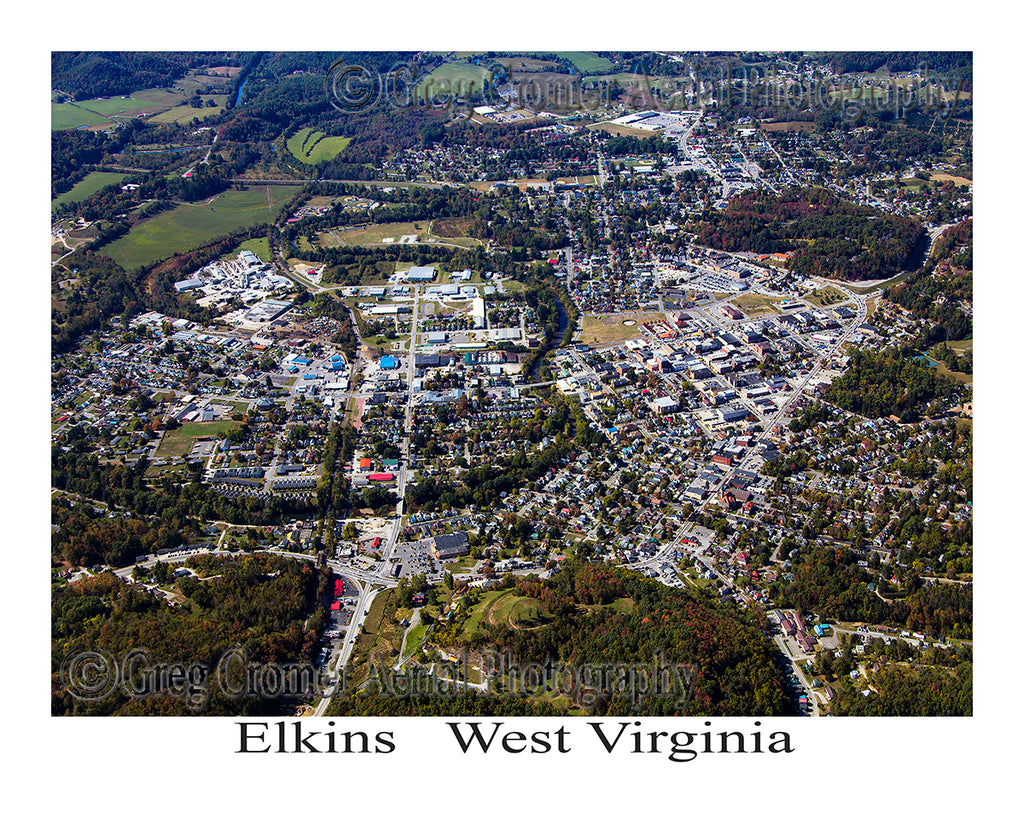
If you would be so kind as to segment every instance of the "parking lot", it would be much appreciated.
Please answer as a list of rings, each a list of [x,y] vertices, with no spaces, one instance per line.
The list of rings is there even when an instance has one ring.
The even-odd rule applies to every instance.
[[[399,541],[396,545],[393,558],[394,565],[401,564],[401,571],[398,577],[407,577],[418,574],[430,575],[436,573],[439,567],[431,552],[431,543],[430,539],[405,542]]]

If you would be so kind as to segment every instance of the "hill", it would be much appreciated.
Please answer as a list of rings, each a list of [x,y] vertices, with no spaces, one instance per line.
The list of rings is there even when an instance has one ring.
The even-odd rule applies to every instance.
[[[707,211],[691,223],[690,229],[697,234],[698,243],[726,251],[746,251],[758,253],[792,252],[788,267],[798,274],[856,281],[889,278],[901,272],[910,261],[917,246],[924,236],[924,228],[913,218],[896,216],[871,207],[853,204],[822,188],[799,188],[778,195],[755,190],[736,196],[722,211]]]

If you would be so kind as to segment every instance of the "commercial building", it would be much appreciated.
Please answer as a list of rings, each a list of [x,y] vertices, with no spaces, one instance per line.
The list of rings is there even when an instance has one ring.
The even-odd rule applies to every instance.
[[[449,560],[469,554],[468,536],[463,532],[432,537],[431,550],[436,560]]]

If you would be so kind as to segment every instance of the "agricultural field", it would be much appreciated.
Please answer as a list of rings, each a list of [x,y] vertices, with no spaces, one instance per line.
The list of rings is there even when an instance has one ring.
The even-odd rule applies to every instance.
[[[644,322],[659,321],[665,320],[665,314],[660,312],[650,313],[629,312],[621,313],[582,316],[582,323],[579,341],[588,344],[602,344],[619,343],[640,336],[641,326]]]
[[[51,207],[56,207],[67,202],[80,202],[111,184],[120,183],[127,178],[127,174],[107,172],[93,172],[88,175],[69,190],[52,200]]]
[[[299,191],[299,186],[269,186],[241,191],[229,190],[203,203],[185,204],[139,223],[129,233],[99,251],[128,270],[172,256],[176,252],[182,252],[199,247],[237,228],[269,223],[274,219],[286,201]]]
[[[515,57],[513,58],[502,58],[498,60],[508,70],[513,73],[525,73],[556,72],[561,68],[557,62],[523,57]]]
[[[70,104],[60,103],[52,103],[51,108],[51,130],[64,130],[78,128],[85,126],[102,124],[108,122],[107,118]]]
[[[952,175],[948,173],[932,173],[930,176],[931,181],[941,183],[948,181],[953,181],[956,186],[960,187],[964,186],[969,187],[973,185],[973,181],[961,176]]]
[[[191,96],[197,89],[201,94],[212,89],[217,90],[228,81],[222,78],[202,76],[184,78],[176,84],[175,89],[159,88],[142,89],[127,96],[118,96],[79,101],[73,105],[66,103],[51,103],[51,130],[60,130],[117,121],[139,117],[148,117],[150,122],[159,123],[189,122],[194,116],[200,119],[223,111],[227,101],[227,95],[214,93],[203,96],[204,107],[208,100],[214,100],[215,107],[192,108],[188,103]]]
[[[352,138],[339,136],[331,137],[320,131],[316,131],[310,128],[304,128],[295,134],[287,141],[286,146],[289,152],[300,161],[306,164],[314,165],[331,160],[343,150],[350,142]]]
[[[427,102],[438,96],[446,98],[453,93],[466,98],[482,90],[489,76],[487,67],[460,61],[453,63],[445,63],[423,78],[417,86],[417,90]]]
[[[187,123],[194,119],[204,120],[209,117],[220,114],[224,111],[228,99],[227,95],[210,95],[201,97],[204,104],[202,108],[194,108],[188,103],[182,104],[156,114],[149,118],[148,122],[156,124],[176,124]],[[211,101],[215,104],[211,107],[207,104]]]
[[[188,455],[195,440],[205,437],[211,437],[218,438],[230,430],[239,426],[238,422],[230,421],[214,421],[210,422],[185,422],[179,428],[165,432],[156,453],[157,457],[183,457]]]
[[[614,64],[606,58],[602,57],[590,52],[577,52],[568,51],[564,52],[555,52],[558,57],[570,60],[577,69],[581,75],[602,74],[606,74],[614,68]]]

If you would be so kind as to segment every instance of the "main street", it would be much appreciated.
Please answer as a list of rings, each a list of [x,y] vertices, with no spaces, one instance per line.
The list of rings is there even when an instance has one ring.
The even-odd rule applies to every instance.
[[[407,389],[405,395],[404,433],[401,449],[402,453],[397,485],[397,500],[393,523],[376,570],[372,572],[366,571],[354,571],[335,561],[327,562],[337,573],[358,578],[361,588],[355,607],[355,612],[344,634],[341,649],[332,669],[330,681],[326,684],[323,697],[314,711],[314,716],[322,716],[328,707],[332,695],[337,693],[338,684],[349,661],[357,638],[368,615],[376,595],[385,588],[397,585],[398,581],[390,576],[391,561],[400,535],[404,508],[404,498],[409,477],[409,461],[411,449],[412,409],[414,390],[415,356],[417,347],[420,286],[413,286],[413,297],[407,367]]]

